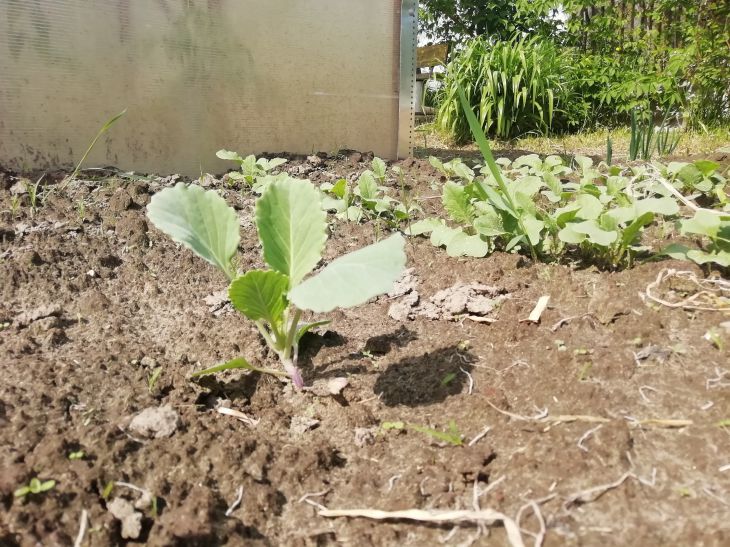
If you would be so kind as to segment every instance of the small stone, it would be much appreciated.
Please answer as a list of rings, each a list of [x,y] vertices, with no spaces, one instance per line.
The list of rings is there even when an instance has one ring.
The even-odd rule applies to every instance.
[[[155,359],[149,356],[144,356],[140,361],[141,366],[148,368],[154,368],[158,365]]]
[[[33,322],[43,318],[60,315],[61,310],[60,306],[53,304],[48,304],[20,314],[15,319],[15,325],[19,327],[23,327],[27,326]]]
[[[28,193],[27,187],[31,184],[28,179],[20,178],[16,183],[11,186],[10,191],[11,195],[17,195],[15,196],[24,195]]]
[[[180,424],[180,419],[178,414],[169,404],[161,407],[150,407],[145,409],[134,417],[127,428],[133,432],[142,436],[150,438],[161,438],[170,437],[176,430]]]
[[[367,445],[374,444],[375,440],[375,434],[376,428],[367,428],[359,427],[354,429],[354,441],[356,446],[361,448]]]
[[[391,304],[388,310],[388,315],[393,319],[399,321],[403,321],[407,319],[413,319],[414,315],[414,309],[418,304],[420,297],[418,291],[412,291],[399,300]]]
[[[117,520],[121,521],[121,534],[123,539],[137,539],[141,533],[142,523],[142,513],[135,510],[133,505],[127,500],[123,498],[116,498],[106,505],[108,510]]]
[[[404,271],[399,279],[394,283],[392,288],[387,294],[388,297],[395,298],[402,296],[416,289],[418,280],[415,274],[415,268],[409,268]]]

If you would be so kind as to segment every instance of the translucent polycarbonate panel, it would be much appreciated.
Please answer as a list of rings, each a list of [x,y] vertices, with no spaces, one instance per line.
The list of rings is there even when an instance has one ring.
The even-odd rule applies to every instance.
[[[97,144],[86,164],[109,165],[140,172],[198,174],[202,171],[219,172],[231,165],[214,157],[218,149],[225,148],[245,153],[309,153],[347,148],[373,152],[386,159],[409,153],[409,140],[399,140],[398,130],[409,117],[402,112],[401,0],[0,0],[0,164],[13,168],[32,169],[71,165],[78,161],[103,123],[126,107],[127,112]]]

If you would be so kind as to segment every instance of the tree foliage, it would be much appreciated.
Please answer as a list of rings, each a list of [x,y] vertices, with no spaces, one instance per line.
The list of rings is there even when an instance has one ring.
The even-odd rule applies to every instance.
[[[562,57],[571,58],[575,104],[564,104],[571,126],[578,127],[586,123],[614,124],[627,122],[633,109],[640,109],[650,115],[659,116],[668,111],[682,116],[690,124],[730,124],[730,3],[726,0],[459,0],[422,0],[421,32],[433,40],[450,40],[464,44],[469,38],[482,37],[488,45],[515,38],[533,38],[553,42]]]

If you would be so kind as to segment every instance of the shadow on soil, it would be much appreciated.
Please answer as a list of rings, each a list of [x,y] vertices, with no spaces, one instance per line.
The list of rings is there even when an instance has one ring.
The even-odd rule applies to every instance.
[[[344,374],[366,374],[372,371],[372,367],[367,364],[372,357],[385,355],[395,348],[402,348],[417,339],[417,334],[401,325],[396,331],[372,337],[367,340],[361,352],[351,353],[335,359],[313,369],[311,367],[311,360],[324,347],[331,347],[344,345],[345,341],[340,335],[329,331],[322,335],[308,333],[302,340],[303,351],[300,355],[299,365],[304,370],[318,379],[327,378]],[[344,362],[350,363],[344,366],[338,366]],[[363,360],[363,364],[355,363]]]
[[[373,390],[387,406],[405,405],[415,407],[444,401],[447,397],[461,393],[468,379],[465,373],[472,370],[472,363],[477,359],[471,354],[461,350],[456,346],[450,346],[431,353],[426,353],[420,356],[407,358],[391,365],[377,378]]]

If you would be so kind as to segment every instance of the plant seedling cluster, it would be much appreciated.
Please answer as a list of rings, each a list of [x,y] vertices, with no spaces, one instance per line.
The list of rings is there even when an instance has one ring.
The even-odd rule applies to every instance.
[[[322,206],[321,193],[310,182],[288,178],[269,181],[255,207],[255,219],[264,259],[269,269],[254,269],[239,275],[233,263],[239,244],[239,220],[235,211],[214,191],[180,183],[174,187],[165,189],[154,196],[147,208],[147,216],[156,227],[222,271],[230,281],[228,295],[233,306],[254,323],[269,347],[278,355],[285,372],[255,367],[242,357],[196,373],[200,375],[235,368],[243,368],[280,375],[288,375],[296,387],[301,388],[305,384],[297,365],[299,341],[305,332],[327,321],[302,323],[303,311],[320,313],[339,308],[354,307],[390,290],[405,268],[404,238],[398,234],[335,259],[318,273],[310,275],[321,259],[327,238],[327,218]]]
[[[254,187],[258,179],[266,176],[279,167],[288,161],[283,158],[274,158],[270,160],[265,158],[261,158],[257,159],[254,155],[250,155],[244,158],[235,152],[226,150],[219,150],[216,154],[218,158],[233,161],[239,164],[241,171],[239,172],[233,171],[228,174],[229,180],[235,182],[239,181],[250,187]]]
[[[431,157],[431,163],[447,180],[442,188],[442,202],[447,218],[426,218],[409,226],[409,235],[429,235],[433,245],[446,247],[448,255],[483,257],[497,249],[508,251],[528,250],[533,258],[560,258],[568,253],[582,255],[600,264],[613,268],[631,264],[637,254],[650,249],[640,244],[641,232],[659,217],[670,219],[679,216],[680,206],[666,180],[679,189],[698,191],[709,202],[718,203],[726,212],[730,209],[724,189],[726,181],[716,170],[719,166],[713,162],[671,163],[667,166],[635,166],[625,171],[616,166],[594,165],[590,158],[577,156],[572,167],[556,155],[543,159],[534,154],[521,157],[512,162],[504,158],[495,160],[483,131],[467,103],[462,100],[467,117],[486,164],[476,172],[458,159],[445,163]],[[706,236],[711,242],[704,250],[691,250],[685,247],[671,246],[667,254],[700,262],[709,261],[728,266],[728,217],[718,212],[699,211],[696,218],[679,222],[682,233]]]
[[[373,219],[383,219],[393,226],[397,226],[399,222],[409,220],[414,213],[421,211],[420,207],[409,199],[403,183],[403,174],[398,168],[393,169],[399,178],[405,199],[401,201],[390,196],[385,185],[387,178],[387,166],[382,159],[375,157],[371,165],[372,170],[365,170],[359,177],[355,185],[351,186],[346,179],[342,178],[333,183],[322,183],[319,188],[325,193],[322,200],[324,210],[334,213],[336,218],[355,222]]]

